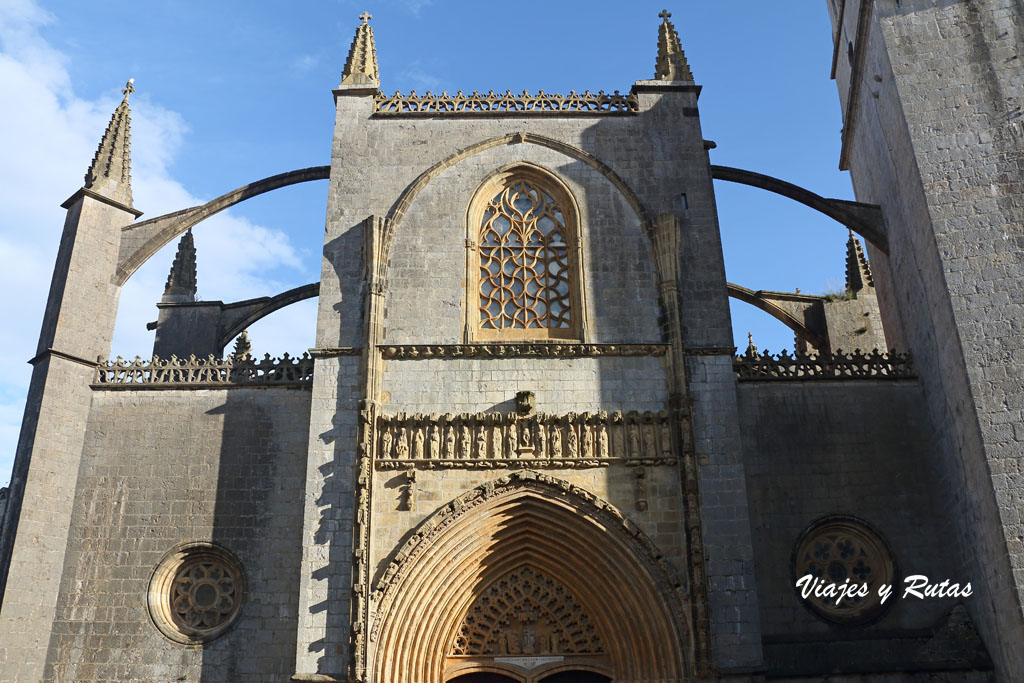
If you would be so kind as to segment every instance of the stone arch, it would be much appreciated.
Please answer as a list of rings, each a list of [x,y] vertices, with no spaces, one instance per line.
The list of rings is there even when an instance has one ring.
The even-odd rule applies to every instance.
[[[686,590],[668,561],[639,528],[609,504],[588,492],[556,478],[526,470],[492,480],[460,496],[424,521],[396,554],[371,594],[376,614],[368,634],[373,681],[395,683],[443,683],[446,663],[458,628],[476,597],[498,578],[518,566],[528,565],[557,578],[579,599],[607,639],[605,668],[615,681],[684,681],[694,658]]]
[[[876,205],[823,197],[811,191],[780,179],[751,171],[726,166],[710,165],[712,178],[759,188],[781,195],[810,207],[832,218],[860,235],[884,253],[888,253],[888,243],[880,207]]]
[[[384,247],[383,252],[385,260],[390,254],[396,231],[405,214],[417,196],[431,181],[445,170],[466,159],[487,150],[501,145],[526,143],[540,145],[562,153],[585,163],[604,175],[623,195],[640,220],[646,234],[650,237],[651,231],[651,219],[636,193],[629,186],[613,169],[593,155],[579,148],[559,140],[532,133],[516,132],[483,140],[458,151],[438,162],[422,173],[405,189],[389,210],[386,219],[384,231]]]
[[[319,296],[320,283],[316,282],[294,288],[271,297],[264,297],[223,305],[222,310],[221,328],[218,334],[217,343],[218,347],[222,349],[235,337],[243,331],[263,318],[280,309],[298,302]]]
[[[209,217],[241,202],[261,194],[288,186],[311,181],[329,179],[330,166],[319,166],[278,174],[240,187],[204,204],[153,218],[139,223],[134,223],[122,228],[121,243],[117,270],[114,277],[114,284],[123,285],[135,271],[161,248],[183,232]]]
[[[727,283],[727,292],[730,297],[756,307],[774,317],[792,330],[801,339],[816,349],[824,350],[829,348],[828,339],[810,330],[803,322],[781,307],[766,298],[760,291],[756,292],[745,287],[731,283]]]

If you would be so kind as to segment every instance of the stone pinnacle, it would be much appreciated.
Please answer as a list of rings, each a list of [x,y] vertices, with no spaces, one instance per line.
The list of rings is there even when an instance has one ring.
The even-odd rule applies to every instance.
[[[874,288],[872,273],[861,244],[854,232],[850,229],[847,245],[846,268],[846,284],[847,290],[855,293],[869,287]]]
[[[658,39],[658,53],[656,63],[655,80],[670,81],[686,81],[693,82],[694,79],[681,46],[679,36],[674,26],[669,20],[671,13],[664,9],[659,15],[662,20],[659,30]]]
[[[194,302],[197,291],[196,251],[191,228],[182,235],[166,284],[162,302]]]
[[[130,120],[129,95],[135,92],[134,79],[129,79],[122,91],[123,99],[114,112],[90,166],[85,175],[84,187],[132,208],[130,145]]]
[[[342,75],[341,85],[363,85],[379,87],[379,75],[373,31],[367,22],[373,16],[364,11],[359,17],[362,22],[357,28],[355,34]]]

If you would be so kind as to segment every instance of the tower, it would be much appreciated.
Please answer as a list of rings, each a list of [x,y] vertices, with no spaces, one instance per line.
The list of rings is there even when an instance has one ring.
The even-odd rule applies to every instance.
[[[1017,330],[1024,321],[1020,225],[1024,224],[1020,84],[1024,78],[1020,59],[1022,10],[1018,4],[995,1],[955,2],[829,0],[835,46],[833,68],[844,117],[840,168],[850,170],[858,200],[882,206],[889,251],[869,247],[887,332],[896,345],[913,353],[933,425],[925,466],[939,471],[951,535],[961,557],[958,573],[975,577],[979,598],[967,604],[1004,678],[1024,669],[1019,643],[1024,636],[1024,550],[1021,546],[1019,459],[1024,450],[1020,428],[1024,381]]]

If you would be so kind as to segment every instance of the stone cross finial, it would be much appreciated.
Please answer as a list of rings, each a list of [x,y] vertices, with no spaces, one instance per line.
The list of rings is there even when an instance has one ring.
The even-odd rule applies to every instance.
[[[369,12],[363,12],[359,18],[363,21],[357,28],[342,74],[341,86],[366,86],[375,87],[379,86],[379,76],[373,32],[367,21],[373,17]]]
[[[668,81],[686,81],[693,82],[693,77],[683,52],[678,34],[674,26],[669,20],[671,14],[667,9],[658,14],[663,20],[659,28],[658,43],[658,53],[656,63],[655,80]]]
[[[122,91],[124,98],[115,110],[85,176],[83,186],[131,208],[132,202],[130,164],[130,110],[128,98],[130,93],[134,92],[133,79],[129,79]]]

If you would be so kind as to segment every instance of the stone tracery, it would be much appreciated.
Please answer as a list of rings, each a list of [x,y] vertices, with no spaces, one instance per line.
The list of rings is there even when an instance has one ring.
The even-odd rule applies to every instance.
[[[527,565],[516,568],[491,584],[477,597],[459,628],[451,651],[453,655],[603,654],[604,648],[601,636],[586,610],[566,587],[550,575]]]

